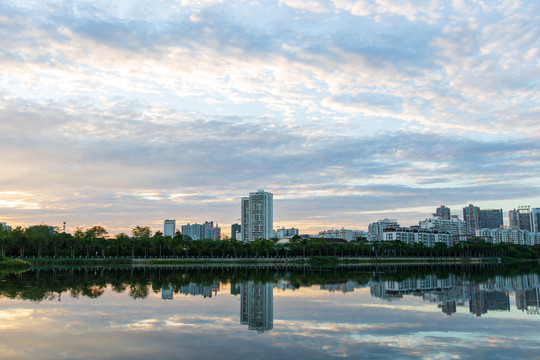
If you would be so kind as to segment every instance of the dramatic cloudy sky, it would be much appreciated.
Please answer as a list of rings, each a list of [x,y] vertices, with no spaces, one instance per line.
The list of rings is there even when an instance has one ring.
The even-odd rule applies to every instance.
[[[175,218],[178,224],[213,220],[226,228],[240,217],[240,197],[261,188],[274,193],[274,226],[293,226],[308,234],[327,227],[366,228],[369,222],[385,217],[397,218],[403,225],[412,225],[444,203],[458,213],[467,203],[506,211],[519,205],[540,206],[540,3],[535,1],[409,0],[334,0],[222,1],[218,0],[106,1],[4,1],[0,4],[0,221],[25,226],[42,222],[56,226],[66,221],[68,230],[100,224],[113,233],[128,231],[136,225],[149,225],[157,231],[165,218]]]

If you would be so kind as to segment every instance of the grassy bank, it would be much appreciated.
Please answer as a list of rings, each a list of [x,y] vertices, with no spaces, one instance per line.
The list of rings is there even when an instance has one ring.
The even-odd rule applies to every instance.
[[[5,270],[22,270],[27,269],[31,267],[31,265],[29,262],[19,259],[9,259],[4,261],[0,261],[0,269]]]
[[[126,257],[122,258],[32,258],[23,260],[17,259],[8,259],[0,260],[0,269],[5,269],[9,268],[18,269],[26,269],[30,267],[37,267],[41,268],[75,266],[115,266],[120,267],[137,265],[138,266],[177,266],[197,264],[235,264],[239,265],[243,264],[247,265],[256,264],[305,264],[317,267],[334,267],[339,265],[356,264],[417,264],[440,263],[498,263],[500,259],[494,258],[477,259],[465,258],[359,258],[349,258],[341,259],[335,256],[313,256],[308,259],[288,258],[172,258],[161,259],[151,258],[146,259],[136,258],[134,259]],[[501,259],[501,263],[527,262],[532,261],[506,257]]]
[[[427,258],[417,259],[419,258],[411,259],[403,259],[381,258],[370,258],[368,259],[362,259],[352,260],[348,259],[339,261],[343,264],[353,264],[368,263],[372,264],[383,263],[408,263],[412,264],[429,263],[469,263],[477,261],[472,259],[467,258],[461,259],[432,258]]]
[[[23,270],[27,269],[31,267],[31,265],[29,262],[19,259],[9,259],[4,256],[5,255],[0,254],[0,270],[3,271],[19,270]]]
[[[285,261],[279,260],[262,260],[262,261],[251,259],[241,260],[243,259],[237,259],[233,260],[225,259],[214,258],[212,259],[138,259],[134,261],[134,264],[149,265],[178,265],[201,264],[254,264],[277,263],[282,263]]]
[[[463,259],[430,258],[416,258],[412,259],[394,258],[373,258],[351,259],[342,259],[332,256],[314,256],[307,260],[293,260],[292,263],[299,264],[309,264],[315,266],[319,266],[324,265],[324,266],[344,264],[414,264],[437,263],[467,263],[480,262],[476,259],[471,259],[467,258]]]
[[[43,267],[66,266],[120,266],[131,265],[134,261],[130,258],[38,258],[34,259],[28,259],[32,266],[37,267]]]
[[[321,267],[334,267],[341,263],[340,259],[334,256],[313,256],[308,260],[308,264],[312,266]]]

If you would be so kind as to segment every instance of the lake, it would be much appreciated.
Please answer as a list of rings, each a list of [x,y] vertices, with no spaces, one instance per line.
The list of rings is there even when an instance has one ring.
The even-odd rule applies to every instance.
[[[448,265],[357,265],[335,269],[327,268],[254,266],[154,268],[66,268],[50,270],[33,270],[15,275],[2,275],[0,286],[0,358],[7,359],[320,359],[336,358],[399,359],[404,358],[441,359],[495,359],[538,358],[540,349],[540,270],[537,264],[523,265]]]

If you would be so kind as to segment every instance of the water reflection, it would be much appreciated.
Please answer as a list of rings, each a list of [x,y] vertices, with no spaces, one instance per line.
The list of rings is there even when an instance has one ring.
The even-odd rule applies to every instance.
[[[161,290],[161,296],[163,300],[173,300],[174,294],[173,286],[170,282],[169,285],[167,287],[163,287]]]
[[[248,325],[248,329],[263,332],[273,329],[273,284],[269,283],[263,284],[258,284],[253,281],[246,281],[248,282],[237,284],[231,284],[230,289],[231,295],[240,295],[240,323],[243,325]],[[195,283],[180,287],[179,293],[194,296],[212,297],[213,292],[215,297],[220,290],[220,282],[215,282],[210,287]],[[173,300],[174,296],[174,291],[171,283],[161,289],[161,298],[164,300]]]
[[[423,300],[438,305],[442,312],[451,315],[457,312],[458,307],[463,307],[468,302],[470,313],[480,316],[486,314],[490,311],[510,311],[510,291],[515,293],[517,309],[525,311],[530,314],[537,314],[540,307],[540,301],[539,294],[540,282],[537,274],[527,274],[510,277],[495,276],[480,284],[475,281],[464,279],[453,274],[444,279],[432,274],[421,278],[413,277],[399,281],[389,281],[375,282],[370,288],[371,295],[388,301],[400,300],[405,295],[421,296]]]
[[[263,332],[273,329],[273,284],[255,284],[254,281],[249,281],[240,285],[240,302],[241,306],[240,311],[240,323],[243,325],[248,325],[248,329]]]
[[[198,357],[282,359],[344,357],[394,358],[413,357],[420,358],[483,357],[496,348],[496,358],[531,358],[540,351],[540,335],[538,329],[540,270],[537,266],[519,267],[502,265],[449,266],[357,266],[344,269],[266,268],[250,269],[239,267],[219,268],[103,269],[83,268],[28,272],[0,278],[0,348],[5,349],[4,358],[53,358],[59,345],[65,358],[146,358],[150,356],[176,359],[180,348],[184,358]],[[105,344],[106,352],[89,348],[90,344]],[[22,345],[25,338],[35,339],[33,346]]]
[[[288,291],[318,285],[321,291],[346,294],[358,289],[369,288],[371,296],[389,302],[401,301],[405,296],[412,296],[434,305],[447,315],[455,314],[461,308],[468,308],[470,313],[480,317],[494,311],[511,311],[510,296],[514,297],[515,308],[527,314],[538,315],[540,308],[540,278],[537,269],[521,269],[529,272],[515,275],[493,275],[494,270],[501,272],[519,272],[520,269],[507,266],[478,266],[473,273],[462,267],[396,267],[388,266],[375,269],[362,268],[362,272],[353,267],[347,271],[320,271],[316,269],[306,270],[271,268],[253,271],[241,268],[197,270],[181,269],[133,269],[129,270],[84,268],[43,271],[36,270],[16,275],[11,275],[2,280],[0,295],[7,298],[40,301],[56,299],[61,302],[62,293],[68,293],[73,298],[86,297],[95,299],[101,297],[109,285],[117,294],[126,292],[134,299],[146,299],[151,292],[161,292],[162,300],[174,300],[175,295],[198,296],[210,299],[219,293],[223,284],[230,284],[230,295],[240,295],[240,323],[252,330],[263,332],[273,329],[273,289]]]

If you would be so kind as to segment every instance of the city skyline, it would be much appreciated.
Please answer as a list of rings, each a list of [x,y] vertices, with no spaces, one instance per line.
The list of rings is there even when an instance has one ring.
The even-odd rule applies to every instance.
[[[503,229],[512,229],[510,221],[510,214],[516,207],[508,210],[500,209],[486,209],[470,203],[462,208],[453,208],[442,203],[439,208],[432,207],[433,211],[425,213],[410,223],[404,223],[397,219],[379,218],[368,224],[369,226],[362,227],[355,225],[350,226],[336,225],[329,226],[325,225],[318,225],[313,232],[303,231],[300,229],[292,227],[298,234],[307,234],[316,236],[317,233],[333,230],[345,229],[349,231],[371,232],[370,228],[377,223],[392,220],[396,220],[401,224],[395,225],[404,228],[420,226],[428,220],[431,222],[436,217],[445,218],[439,211],[441,207],[449,211],[455,210],[451,214],[452,218],[456,218],[463,222],[464,228],[467,222],[464,216],[464,211],[472,207],[479,209],[480,213],[485,212],[492,213],[493,211],[502,212],[503,220]],[[206,225],[210,224],[212,230],[214,221],[206,221],[202,224],[198,224],[197,221],[180,222],[176,228],[176,220],[163,219],[150,222],[153,224],[159,224],[155,227],[150,226],[152,233],[159,231],[166,235],[166,229],[178,231],[193,237],[194,233],[205,233]],[[540,221],[540,207],[519,205],[517,208],[524,208],[528,209],[532,226],[529,230],[532,232],[537,232]],[[241,229],[240,224],[236,223],[230,224],[226,224],[222,229],[216,222],[216,229],[219,229],[219,237],[232,238],[231,226],[237,226]],[[272,237],[277,233],[284,228],[281,224],[273,224]],[[10,230],[18,225],[5,222],[0,222],[0,226],[7,226]],[[264,192],[264,190],[259,190],[249,194],[258,194],[262,193],[269,194],[272,199],[274,194]],[[482,226],[477,230],[484,229],[496,229],[500,226]],[[69,233],[74,232],[77,228],[84,229],[81,227],[74,227],[71,232],[68,226],[65,231]],[[56,227],[61,230],[61,226],[53,224],[45,224],[52,227]],[[241,207],[245,200],[250,197],[241,197]],[[134,226],[122,232],[130,233]],[[109,237],[116,233],[108,229]],[[204,235],[196,235],[194,239],[201,239]],[[149,223],[137,225],[149,226]],[[37,225],[39,223],[33,223],[28,226]],[[196,226],[198,229],[191,229]],[[94,226],[99,224],[91,224]],[[379,232],[382,232],[382,227]]]
[[[402,225],[413,225],[443,203],[456,211],[470,204],[487,209],[502,208],[508,225],[508,211],[521,205],[539,206],[540,195],[540,97],[537,91],[540,74],[540,28],[536,25],[540,4],[497,1],[488,6],[479,1],[395,1],[316,0],[305,2],[289,0],[237,2],[222,1],[166,0],[151,5],[143,1],[8,1],[1,3],[0,56],[0,118],[2,133],[0,165],[0,221],[17,227],[42,223],[60,226],[66,220],[68,231],[100,224],[112,233],[129,232],[136,225],[149,225],[154,231],[163,228],[163,219],[175,219],[179,225],[206,218],[223,225],[236,223],[241,216],[237,200],[259,187],[274,192],[274,224],[312,234],[331,227],[367,229],[368,224],[383,218],[397,218]]]

